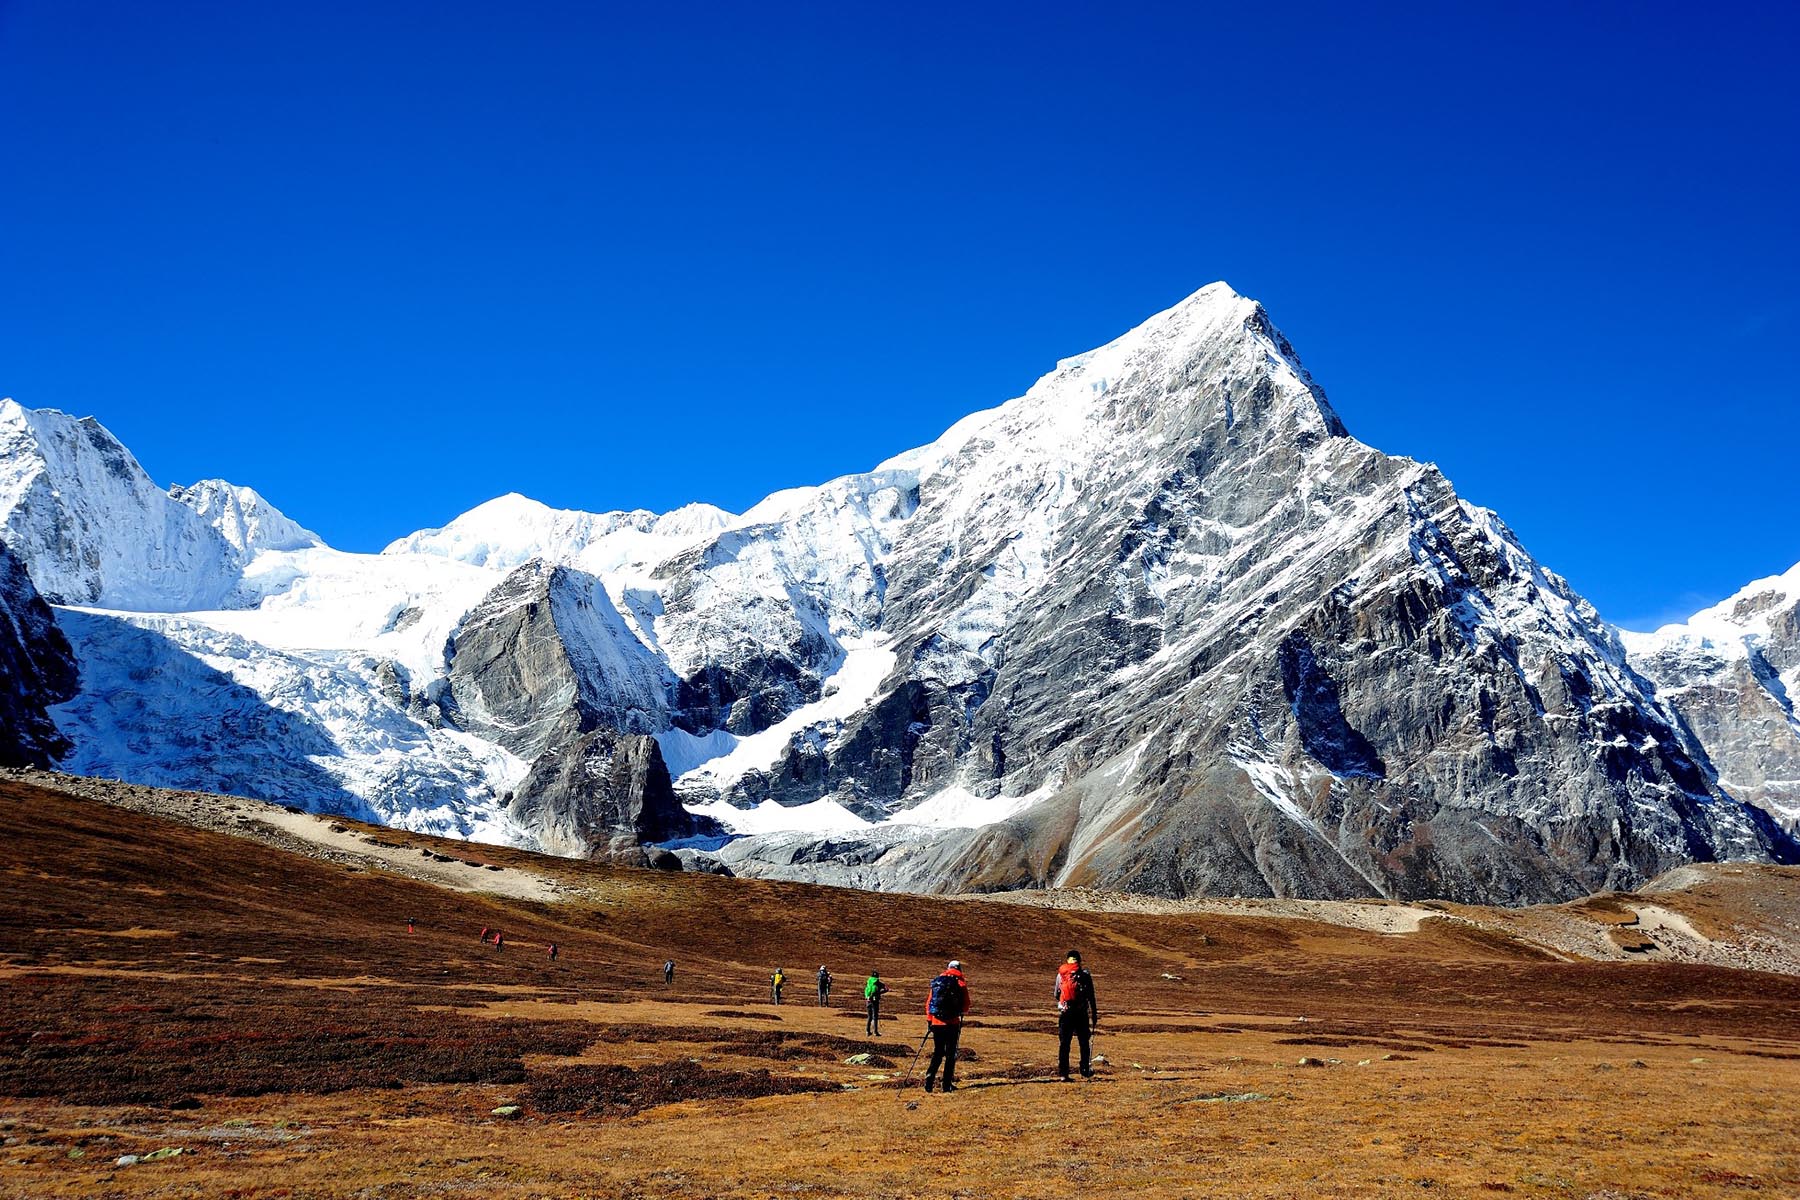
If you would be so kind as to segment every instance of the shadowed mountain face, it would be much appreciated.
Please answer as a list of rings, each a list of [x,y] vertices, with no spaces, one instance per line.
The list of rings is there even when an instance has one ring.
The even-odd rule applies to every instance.
[[[1559,578],[1535,563],[1495,515],[1462,502],[1438,470],[1355,442],[1259,305],[1215,284],[1104,347],[1065,361],[1026,393],[865,474],[774,495],[748,512],[560,514],[509,496],[368,557],[245,539],[243,528],[305,533],[272,509],[177,498],[237,548],[188,590],[231,598],[237,613],[189,613],[170,627],[252,688],[277,686],[270,703],[289,713],[330,707],[322,762],[338,785],[363,796],[369,755],[383,755],[374,810],[388,820],[508,838],[573,854],[631,855],[638,844],[723,830],[747,836],[679,851],[692,865],[912,891],[1085,884],[1167,895],[1433,896],[1520,904],[1630,886],[1686,860],[1785,857],[1792,844],[1765,812],[1720,783],[1716,758],[1628,660],[1617,635]],[[115,750],[119,775],[149,771],[120,730]],[[107,586],[137,597],[122,566]]]
[[[77,671],[72,652],[49,606],[41,599],[23,563],[0,541],[0,766],[47,766],[70,746],[57,729],[46,710],[76,694]]]

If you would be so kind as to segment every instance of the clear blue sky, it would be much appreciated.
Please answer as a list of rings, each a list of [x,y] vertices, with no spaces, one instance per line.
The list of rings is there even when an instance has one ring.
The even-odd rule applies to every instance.
[[[1215,278],[1264,301],[1363,441],[1440,463],[1467,498],[1497,508],[1541,558],[1624,624],[1681,614],[1800,560],[1794,467],[1800,447],[1800,100],[1795,5],[1092,5],[671,5],[0,0],[0,395],[99,416],[163,483],[216,475],[251,484],[338,546],[366,550],[512,489],[563,507],[668,507],[699,498],[739,510],[768,491],[863,468],[1023,389],[1058,358],[1092,347]]]

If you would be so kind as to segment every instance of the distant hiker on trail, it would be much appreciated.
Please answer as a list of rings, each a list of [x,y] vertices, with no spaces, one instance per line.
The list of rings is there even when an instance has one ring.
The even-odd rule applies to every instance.
[[[499,931],[495,931],[493,938],[493,945],[497,952],[503,948],[503,934]]]
[[[675,961],[672,959],[666,959],[663,965],[663,977],[666,985],[671,985],[675,972]]]
[[[828,1006],[831,989],[832,978],[825,965],[820,965],[817,974],[818,1000],[819,1006]]]
[[[490,928],[485,926],[481,928],[480,939],[484,945],[489,941],[490,935]]]
[[[864,992],[867,1015],[866,1024],[866,1033],[870,1036],[879,1036],[880,1006],[880,997],[889,990],[885,983],[881,981],[878,971],[872,971],[867,980]]]
[[[558,947],[556,942],[550,942],[548,950],[548,956],[554,962],[558,956]]]
[[[407,922],[407,930],[409,934],[415,933],[415,919],[409,918]]]
[[[785,973],[779,968],[770,979],[772,1003],[779,1006],[782,1002],[782,990],[786,981]]]
[[[1082,967],[1080,954],[1072,949],[1055,976],[1054,993],[1059,1014],[1058,1026],[1059,1042],[1058,1074],[1062,1082],[1070,1081],[1070,1045],[1072,1038],[1079,1041],[1079,1071],[1084,1078],[1092,1075],[1090,1060],[1091,1035],[1099,1020],[1095,990],[1091,974]]]
[[[945,971],[933,980],[929,990],[926,1010],[933,1043],[933,1051],[924,1082],[924,1090],[931,1093],[941,1062],[942,1066],[942,1090],[946,1093],[954,1091],[955,1063],[963,1020],[970,1007],[970,994],[959,960],[950,960]]]

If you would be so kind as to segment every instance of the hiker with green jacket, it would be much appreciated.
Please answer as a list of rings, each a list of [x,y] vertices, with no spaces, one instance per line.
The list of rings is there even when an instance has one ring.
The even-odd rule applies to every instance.
[[[880,980],[878,971],[872,971],[867,980],[864,992],[867,1013],[866,1032],[868,1036],[879,1036],[880,1006],[880,997],[889,990],[886,984]]]

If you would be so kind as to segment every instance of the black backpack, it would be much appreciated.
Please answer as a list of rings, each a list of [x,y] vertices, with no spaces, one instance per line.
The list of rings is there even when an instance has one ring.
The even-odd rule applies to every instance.
[[[929,996],[928,1014],[945,1022],[961,1017],[963,1009],[959,979],[949,974],[943,974],[933,980]]]

